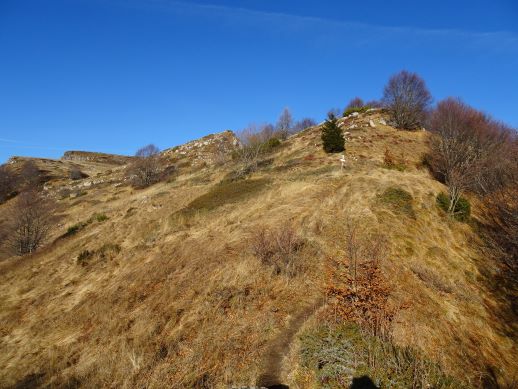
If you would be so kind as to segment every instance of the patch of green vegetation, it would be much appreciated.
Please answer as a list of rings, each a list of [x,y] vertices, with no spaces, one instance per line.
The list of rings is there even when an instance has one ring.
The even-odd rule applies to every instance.
[[[275,149],[281,145],[281,141],[277,138],[273,137],[274,138],[271,138],[264,143],[264,151],[265,153],[273,151]]]
[[[396,170],[402,172],[406,171],[407,167],[404,163],[395,163],[393,164],[384,164],[383,167],[390,170]]]
[[[412,218],[415,218],[415,212],[413,208],[412,201],[413,200],[412,195],[408,192],[400,188],[396,187],[391,187],[386,189],[383,193],[378,196],[379,201],[385,205],[389,207],[396,212],[404,214]]]
[[[346,109],[343,113],[344,118],[354,112],[363,113],[365,112],[372,107],[369,106],[364,106],[360,107],[353,107]]]
[[[224,205],[243,201],[259,193],[265,189],[270,182],[270,180],[264,179],[246,179],[248,180],[232,181],[223,181],[213,187],[205,194],[195,199],[180,212],[188,214],[200,211],[209,211]]]
[[[81,222],[82,223],[77,223],[69,227],[68,226],[67,232],[62,236],[64,237],[68,237],[74,235],[82,229],[87,225],[87,223]]]
[[[452,215],[454,219],[458,221],[465,222],[469,221],[470,217],[471,210],[471,206],[468,200],[464,197],[460,197],[455,206]],[[436,203],[438,207],[442,209],[443,211],[448,212],[450,205],[450,199],[448,195],[442,192],[437,195],[436,199]]]
[[[103,213],[96,213],[86,222],[89,224],[95,221],[99,222],[103,222],[109,219],[109,217]]]
[[[322,388],[338,388],[349,387],[353,378],[368,376],[377,387],[388,388],[396,388],[429,387],[445,389],[450,388],[463,388],[462,384],[443,373],[438,365],[422,356],[414,349],[396,346],[389,340],[385,340],[362,333],[356,324],[344,324],[336,326],[321,325],[316,328],[308,330],[301,336],[301,361],[303,366],[315,372],[318,382],[323,383]]]

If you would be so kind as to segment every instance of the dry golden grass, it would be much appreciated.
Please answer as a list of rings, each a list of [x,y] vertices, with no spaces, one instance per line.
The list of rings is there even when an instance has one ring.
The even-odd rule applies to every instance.
[[[59,239],[29,258],[9,258],[0,263],[0,383],[7,388],[33,374],[43,374],[40,381],[57,386],[80,384],[86,387],[221,387],[254,384],[264,372],[278,344],[286,349],[281,369],[282,378],[293,387],[314,387],[309,373],[298,369],[296,333],[318,307],[322,292],[322,265],[327,258],[344,254],[343,237],[346,217],[355,217],[383,232],[392,244],[384,270],[396,290],[396,299],[411,306],[402,312],[396,324],[395,337],[401,344],[414,346],[442,364],[447,372],[476,383],[478,375],[491,366],[500,380],[516,374],[517,347],[505,330],[505,323],[496,322],[492,310],[497,304],[480,278],[479,263],[491,261],[480,254],[481,243],[468,225],[448,220],[436,210],[435,195],[444,188],[419,166],[428,135],[424,132],[399,132],[387,126],[351,130],[351,141],[345,146],[350,165],[341,172],[337,155],[326,155],[321,149],[318,128],[296,134],[274,156],[273,163],[255,172],[250,179],[266,185],[246,196],[238,196],[232,191],[222,193],[218,184],[235,166],[208,167],[182,171],[176,180],[139,190],[106,182],[87,189],[87,194],[78,198],[60,200],[64,216],[52,239],[64,234],[69,226],[84,222],[97,213],[107,214],[108,220],[90,223],[71,237]],[[287,222],[294,226],[307,243],[300,253],[306,271],[293,277],[276,274],[251,253],[250,237],[261,226],[275,228]],[[411,194],[412,216],[378,200],[388,188],[399,188]],[[397,155],[405,154],[406,171],[385,169],[382,162],[388,146]],[[121,246],[106,256],[95,255],[83,266],[77,264],[77,256],[86,249],[96,253],[108,244]],[[96,166],[105,178],[120,178],[118,170],[109,173]],[[201,205],[187,215],[181,211],[194,205]],[[56,192],[65,180],[52,182]]]

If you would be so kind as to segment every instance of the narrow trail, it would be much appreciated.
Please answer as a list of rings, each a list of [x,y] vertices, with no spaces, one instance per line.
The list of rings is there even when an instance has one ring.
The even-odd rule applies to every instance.
[[[289,387],[282,383],[282,363],[284,358],[288,353],[295,336],[309,317],[313,315],[324,303],[324,299],[320,298],[315,302],[307,307],[296,315],[290,322],[287,328],[278,335],[276,339],[274,339],[264,357],[263,373],[258,377],[257,384],[260,387],[265,387],[271,389],[288,389]]]

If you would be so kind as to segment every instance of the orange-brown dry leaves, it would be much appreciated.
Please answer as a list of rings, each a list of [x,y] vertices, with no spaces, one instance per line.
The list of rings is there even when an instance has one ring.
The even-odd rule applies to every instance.
[[[398,310],[389,300],[392,289],[384,277],[377,261],[373,260],[362,261],[353,267],[347,258],[341,258],[330,261],[327,271],[327,282],[325,286],[325,291],[329,304],[326,314],[328,318],[334,321],[349,321],[358,324],[362,329],[366,330],[373,335],[382,337],[389,336],[392,323]]]

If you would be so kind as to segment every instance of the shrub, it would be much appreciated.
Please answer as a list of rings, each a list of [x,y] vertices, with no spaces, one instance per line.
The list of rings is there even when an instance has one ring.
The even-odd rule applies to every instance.
[[[82,172],[79,168],[75,167],[71,169],[69,173],[69,178],[73,180],[79,180],[88,177],[88,175]]]
[[[428,165],[435,177],[447,184],[450,204],[448,212],[452,214],[462,193],[468,190],[485,195],[500,190],[510,183],[516,181],[517,167],[513,142],[512,130],[483,113],[465,104],[458,99],[448,98],[440,102],[430,115],[429,126],[434,135],[431,142],[430,153],[427,159]]]
[[[258,127],[252,124],[237,135],[242,145],[232,153],[232,158],[238,160],[241,166],[233,175],[236,178],[243,178],[256,170],[262,156],[272,151],[280,145],[280,140],[276,137],[276,133],[272,125],[266,124]]]
[[[383,193],[379,195],[379,199],[383,204],[387,205],[396,212],[403,213],[410,217],[415,218],[415,212],[412,203],[413,199],[410,193],[400,188],[395,187],[391,187],[386,189]]]
[[[343,135],[342,130],[338,127],[336,118],[334,115],[330,114],[323,127],[321,137],[323,144],[324,151],[328,153],[334,153],[341,152],[345,150],[345,139]]]
[[[450,197],[446,194],[441,192],[437,195],[436,202],[439,207],[446,212],[450,213],[456,220],[465,222],[469,220],[471,210],[471,206],[468,200],[463,197],[460,197],[455,205],[452,212],[450,210],[451,205],[450,201]]]
[[[128,167],[127,174],[129,175],[132,185],[137,188],[144,188],[157,183],[160,179],[161,170],[159,156],[159,149],[155,146],[150,144],[138,150],[135,155],[137,159]]]
[[[66,237],[74,235],[87,225],[84,223],[77,223],[67,228],[67,232],[64,235],[64,237]]]
[[[94,253],[93,251],[85,250],[84,250],[78,255],[77,259],[77,263],[83,266],[86,266],[89,260],[89,259],[93,257]]]
[[[108,243],[102,246],[98,249],[94,250],[84,250],[78,255],[77,259],[77,263],[83,266],[86,266],[92,258],[96,257],[101,260],[106,260],[111,259],[121,252],[121,248],[118,244]]]
[[[257,232],[252,235],[251,242],[251,247],[254,254],[263,264],[273,267],[275,274],[283,274],[287,276],[294,276],[301,271],[301,262],[298,253],[304,245],[304,241],[296,232],[294,228],[291,224],[286,223],[277,229],[272,229],[260,228]]]
[[[372,107],[368,106],[362,106],[360,107],[350,107],[344,110],[343,115],[345,117],[355,112],[362,113],[366,112],[366,111]]]
[[[270,138],[269,140],[265,142],[264,146],[265,152],[268,152],[280,146],[281,145],[281,141],[277,138]]]
[[[109,219],[109,217],[103,213],[95,213],[88,221],[88,223],[90,223],[94,221],[94,220],[98,222],[103,222]]]
[[[120,253],[121,249],[120,245],[111,243],[107,243],[102,246],[97,250],[96,249],[96,254],[98,255],[101,260],[105,260],[110,259],[117,255],[119,253]]]
[[[431,103],[432,99],[430,94],[423,79],[416,74],[405,71],[401,71],[391,77],[384,90],[383,103],[388,110],[392,120],[398,128],[402,129],[413,130],[420,128],[424,122],[426,111]]]
[[[439,365],[428,359],[412,348],[396,346],[390,339],[384,340],[364,333],[359,326],[349,323],[338,325],[331,325],[321,324],[315,328],[304,331],[300,339],[300,346],[301,361],[303,366],[315,372],[318,382],[325,383],[325,387],[351,387],[416,388],[463,388],[463,384],[448,376],[442,371]],[[354,383],[367,382],[365,387]]]

